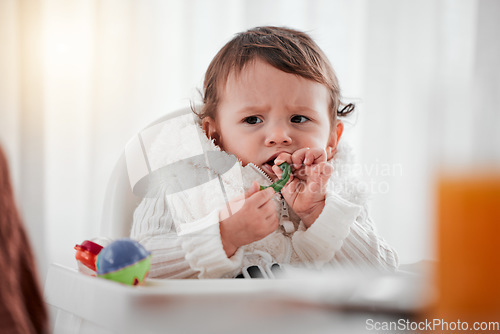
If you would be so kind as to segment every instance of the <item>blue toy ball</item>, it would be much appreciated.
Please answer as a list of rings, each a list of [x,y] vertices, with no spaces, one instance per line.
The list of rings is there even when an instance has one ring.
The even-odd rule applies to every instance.
[[[136,285],[142,282],[149,272],[151,255],[143,246],[136,241],[131,239],[126,238],[114,241],[103,249],[99,254],[97,261],[97,276],[113,280],[132,285]]]

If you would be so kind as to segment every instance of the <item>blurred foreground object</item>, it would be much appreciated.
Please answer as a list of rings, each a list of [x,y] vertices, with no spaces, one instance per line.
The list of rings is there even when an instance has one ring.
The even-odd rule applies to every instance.
[[[441,177],[438,187],[438,253],[439,259],[437,283],[440,296],[436,312],[438,316],[450,321],[462,320],[467,321],[497,321],[500,313],[500,253],[498,248],[500,244],[500,171],[483,173],[475,170],[474,174],[466,175],[460,175],[454,174]]]
[[[47,329],[47,315],[39,287],[35,263],[29,242],[16,206],[6,158],[0,145],[0,268],[2,276],[2,283],[0,287],[0,333],[14,334],[19,333],[45,333]]]

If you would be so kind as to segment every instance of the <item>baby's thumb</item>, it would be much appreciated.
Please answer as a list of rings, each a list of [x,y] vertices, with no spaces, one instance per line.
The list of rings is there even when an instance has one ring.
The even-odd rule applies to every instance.
[[[257,181],[254,181],[251,186],[247,191],[245,194],[245,198],[248,198],[259,191],[260,189],[260,187]]]

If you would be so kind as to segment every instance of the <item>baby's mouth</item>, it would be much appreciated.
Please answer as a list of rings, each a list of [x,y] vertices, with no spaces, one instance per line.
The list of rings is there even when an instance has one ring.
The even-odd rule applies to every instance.
[[[265,163],[265,164],[270,166],[272,167],[275,163],[275,158],[272,158]]]
[[[274,180],[277,177],[275,173],[272,169],[272,168],[274,165],[275,158],[273,158],[261,165],[265,173]]]

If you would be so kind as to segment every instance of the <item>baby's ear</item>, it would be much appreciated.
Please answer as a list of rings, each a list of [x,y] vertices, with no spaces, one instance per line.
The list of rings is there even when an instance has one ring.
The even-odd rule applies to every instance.
[[[220,140],[220,136],[218,132],[216,123],[214,119],[208,116],[202,119],[202,127],[206,135],[209,139],[213,139],[216,145],[219,145]]]
[[[326,150],[327,156],[327,160],[328,160],[332,159],[335,154],[337,147],[338,143],[343,132],[344,127],[342,121],[338,120],[337,119],[335,128],[333,130],[330,135]]]

